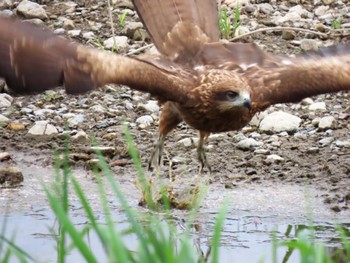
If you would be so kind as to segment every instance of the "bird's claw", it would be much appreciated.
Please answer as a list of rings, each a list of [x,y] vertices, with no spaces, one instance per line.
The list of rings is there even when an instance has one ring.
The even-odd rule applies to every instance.
[[[158,141],[154,148],[151,154],[151,156],[148,162],[148,171],[154,171],[152,170],[157,169],[160,167],[162,160],[163,147],[163,143]]]
[[[210,174],[211,174],[212,170],[211,171],[211,167],[208,162],[207,159],[205,152],[205,149],[202,147],[201,147],[197,149],[198,157],[198,159],[200,163],[199,175],[200,173],[201,175],[205,167],[207,168]]]

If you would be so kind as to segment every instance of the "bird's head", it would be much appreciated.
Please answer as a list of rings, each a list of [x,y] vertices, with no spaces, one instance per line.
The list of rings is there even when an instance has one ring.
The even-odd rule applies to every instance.
[[[212,106],[214,105],[221,112],[236,110],[251,110],[252,104],[250,94],[250,88],[246,81],[242,77],[236,73],[231,71],[221,70],[215,70],[210,72],[207,76],[206,83],[208,83],[206,90],[207,95],[207,99],[211,101]]]

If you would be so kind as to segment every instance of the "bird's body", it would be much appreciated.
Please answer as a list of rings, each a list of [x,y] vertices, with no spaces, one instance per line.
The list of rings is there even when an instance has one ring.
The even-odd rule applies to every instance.
[[[159,137],[150,162],[150,166],[160,164],[165,136],[183,121],[200,132],[198,155],[202,168],[208,165],[203,146],[210,133],[239,130],[249,123],[255,113],[277,103],[297,102],[306,97],[326,93],[350,90],[350,45],[337,46],[293,58],[276,56],[265,53],[254,44],[226,43],[219,42],[216,0],[133,0],[135,8],[161,55],[157,56],[126,57],[90,48],[61,38],[27,23],[22,23],[17,20],[0,17],[0,77],[4,77],[10,89],[18,93],[40,92],[57,86],[64,85],[68,93],[82,93],[96,88],[108,83],[124,84],[133,89],[149,93],[157,98],[163,106],[159,126]]]

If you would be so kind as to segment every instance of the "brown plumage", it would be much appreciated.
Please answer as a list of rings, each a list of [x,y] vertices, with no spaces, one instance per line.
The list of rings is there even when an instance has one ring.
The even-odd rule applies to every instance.
[[[210,133],[238,130],[245,126],[257,112],[277,103],[297,102],[306,97],[345,90],[350,90],[350,45],[334,47],[292,58],[276,56],[265,53],[254,44],[220,43],[217,23],[216,0],[133,0],[135,8],[156,46],[162,55],[155,57],[146,56],[128,57],[113,54],[74,43],[54,35],[50,32],[29,24],[6,18],[0,18],[0,76],[4,77],[10,89],[18,93],[40,92],[57,86],[64,85],[68,93],[80,93],[94,89],[108,83],[124,84],[133,89],[149,93],[159,99],[163,104],[159,127],[159,138],[148,166],[160,164],[165,138],[182,120],[200,132],[200,140],[197,149],[202,168],[208,166],[203,146]]]

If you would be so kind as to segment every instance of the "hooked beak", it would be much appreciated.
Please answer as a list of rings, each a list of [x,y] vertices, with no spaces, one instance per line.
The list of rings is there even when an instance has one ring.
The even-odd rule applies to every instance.
[[[247,98],[246,98],[243,103],[243,106],[249,109],[250,111],[252,107],[252,105],[251,100]]]

